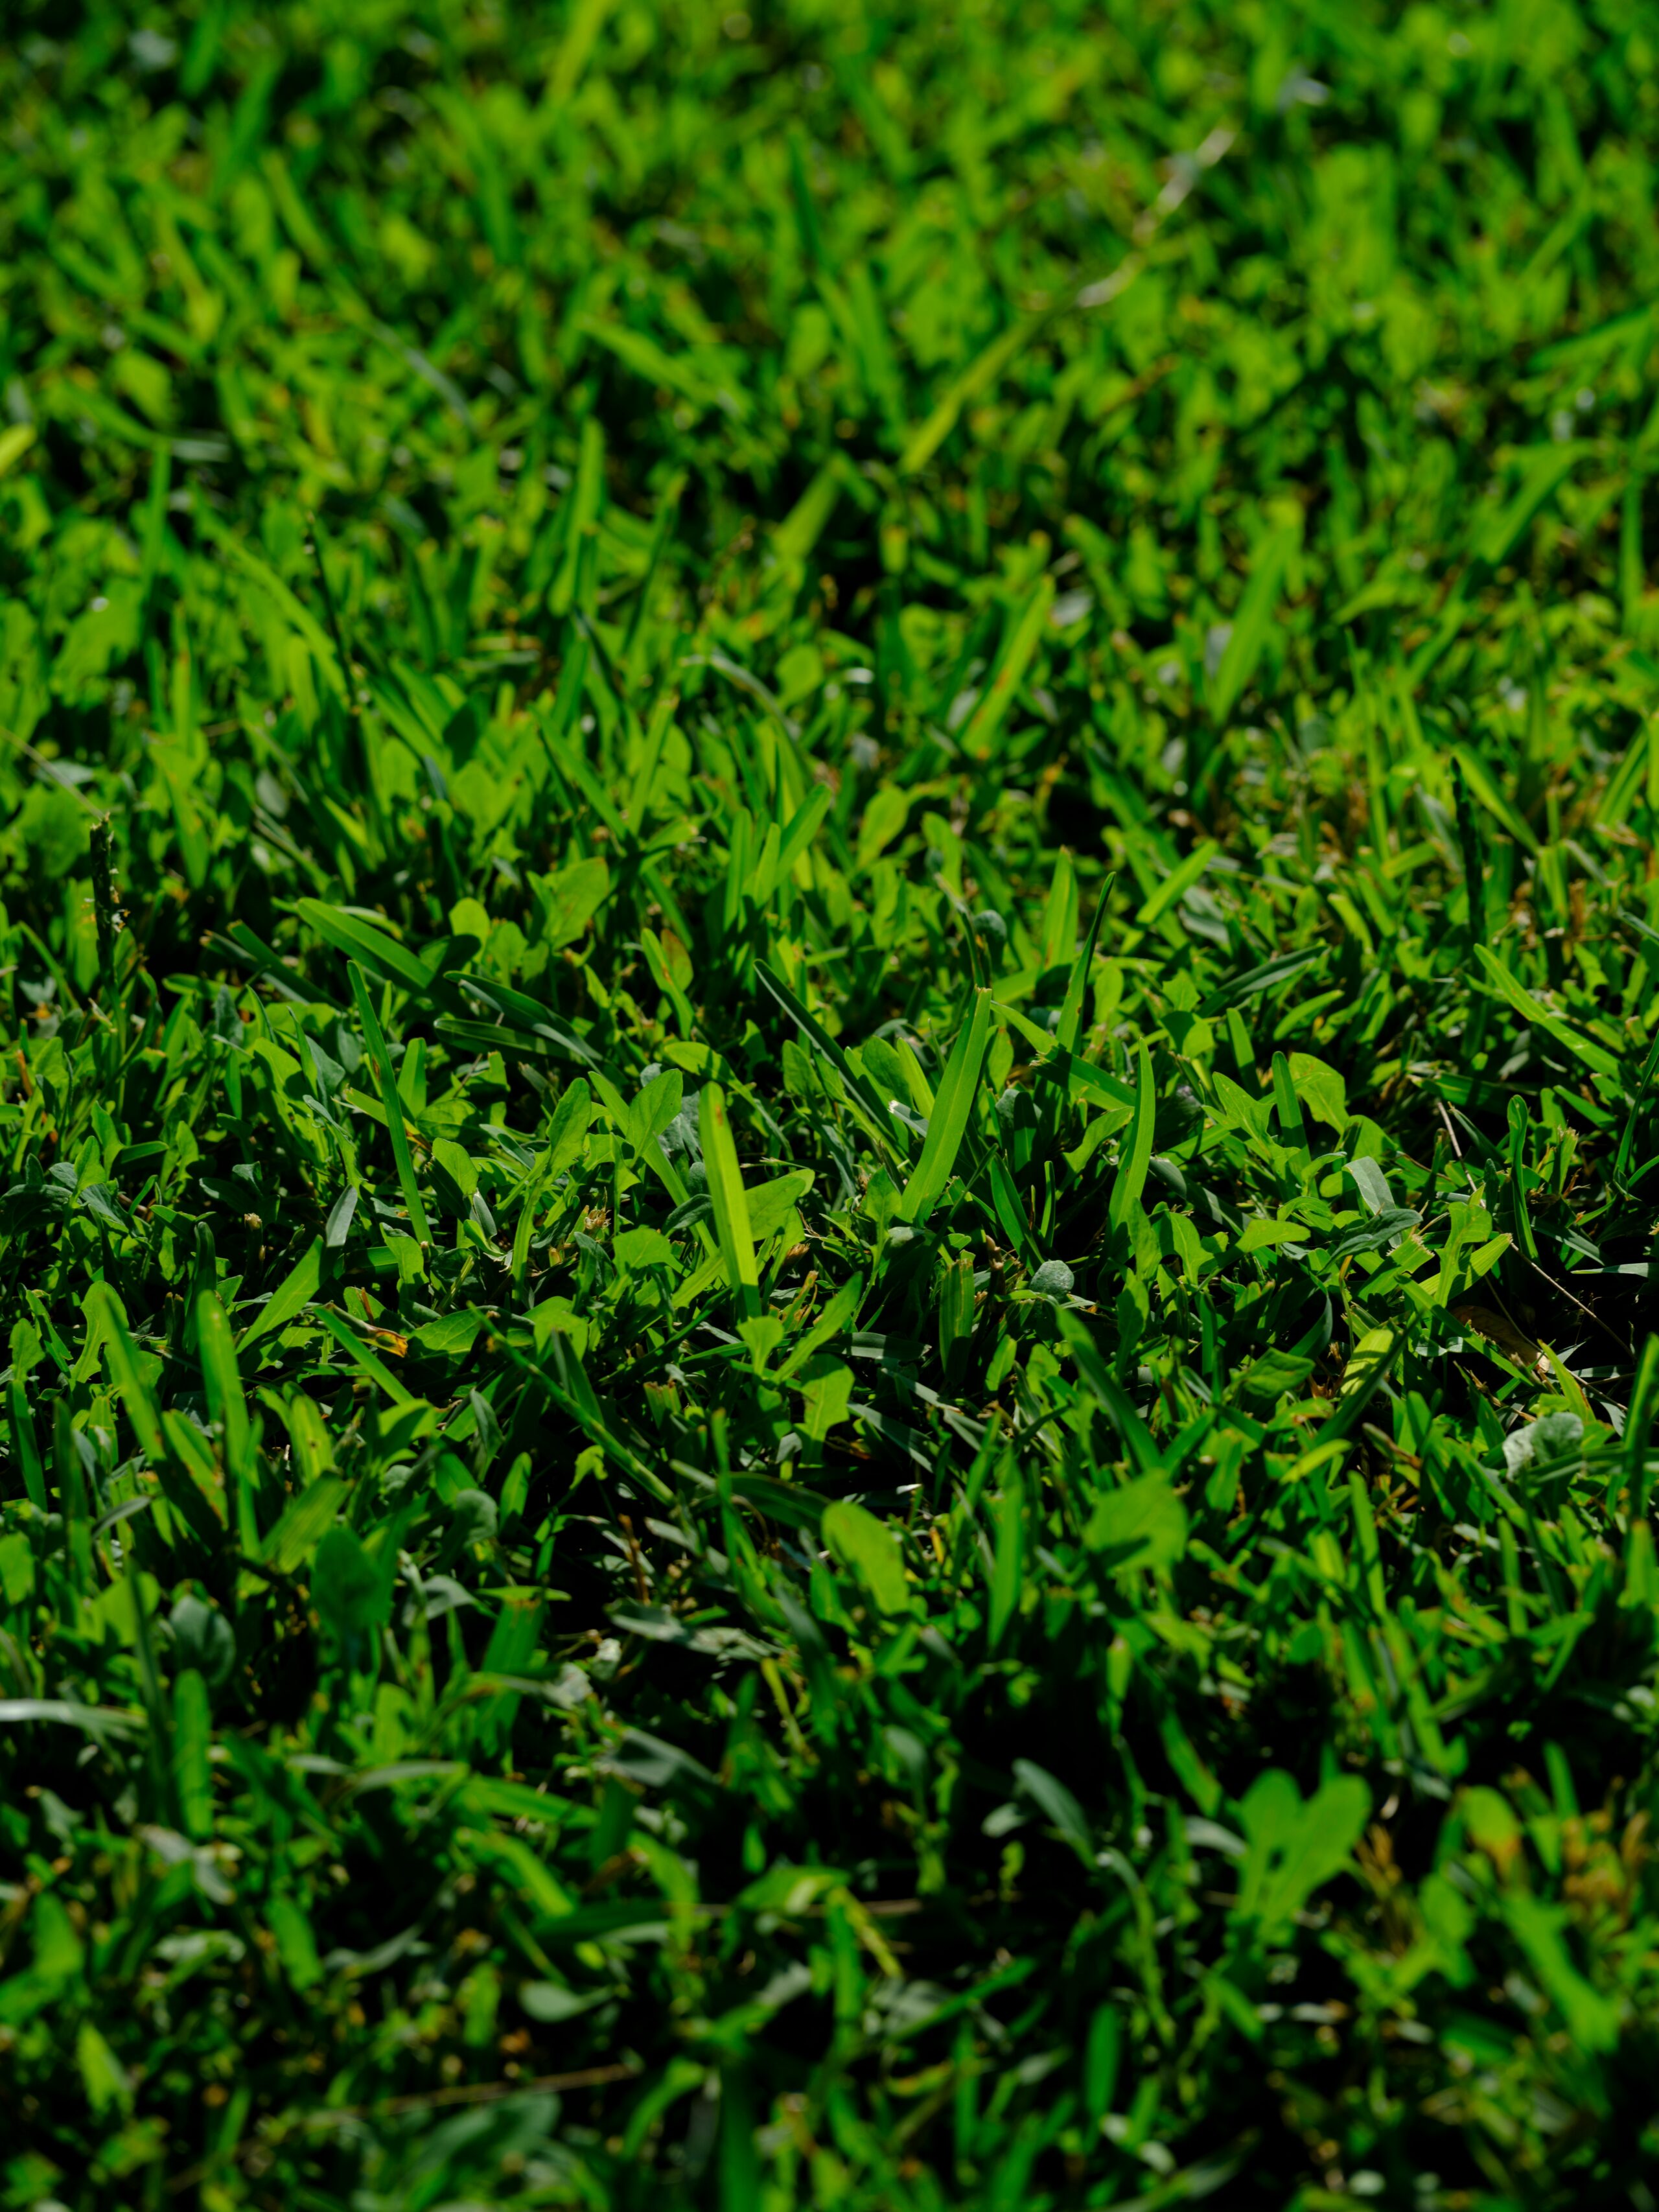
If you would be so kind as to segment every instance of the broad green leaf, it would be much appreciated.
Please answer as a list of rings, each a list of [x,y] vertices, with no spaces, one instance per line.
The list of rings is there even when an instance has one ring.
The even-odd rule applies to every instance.
[[[349,1491],[347,1482],[330,1475],[314,1482],[291,1500],[261,1544],[258,1556],[261,1563],[284,1575],[291,1575],[310,1555],[331,1524]]]
[[[1287,1057],[1288,1073],[1297,1098],[1311,1115],[1340,1133],[1346,1127],[1350,1117],[1345,1081],[1340,1072],[1313,1054],[1303,1052],[1291,1052]]]
[[[349,1528],[335,1526],[327,1530],[318,1543],[311,1570],[311,1595],[325,1623],[341,1638],[367,1637],[384,1622],[389,1607],[390,1588],[380,1566],[368,1555],[357,1536]]]
[[[1103,1555],[1103,1563],[1114,1572],[1133,1568],[1158,1569],[1173,1565],[1185,1551],[1188,1530],[1188,1516],[1167,1475],[1155,1472],[1099,1496],[1085,1526],[1084,1540],[1091,1550]]]
[[[1364,1394],[1368,1395],[1389,1368],[1400,1347],[1395,1331],[1384,1328],[1364,1332],[1356,1342],[1345,1367],[1340,1392],[1345,1399]]]
[[[1024,1758],[1014,1760],[1013,1773],[1018,1786],[1073,1847],[1085,1864],[1093,1865],[1094,1849],[1087,1822],[1075,1796],[1055,1776],[1037,1764]]]
[[[112,2110],[125,2114],[131,2111],[134,2100],[133,2083],[128,2069],[123,2066],[98,2027],[89,2019],[82,2019],[76,2031],[76,2058],[82,2086],[94,2115],[100,2119]]]
[[[613,1252],[619,1267],[633,1269],[673,1264],[675,1257],[673,1243],[662,1231],[647,1225],[618,1232],[613,1242]]]
[[[592,1095],[587,1083],[579,1075],[567,1085],[554,1112],[547,1133],[547,1155],[542,1173],[550,1182],[573,1163],[579,1154],[592,1114]]]
[[[469,1311],[451,1314],[422,1325],[414,1334],[413,1340],[425,1353],[444,1358],[465,1357],[472,1348],[484,1323],[482,1315]]]
[[[654,1077],[628,1105],[624,1112],[623,1131],[635,1151],[643,1152],[651,1140],[659,1136],[680,1112],[684,1079],[678,1070],[671,1068]]]
[[[303,1994],[323,1978],[323,1969],[318,1957],[314,1936],[308,1919],[291,1898],[279,1893],[266,1900],[264,1915],[276,1941],[276,1949],[288,1980],[295,1990]]]
[[[1563,483],[1594,449],[1589,441],[1571,441],[1535,448],[1520,456],[1527,463],[1520,486],[1506,505],[1484,517],[1475,533],[1473,548],[1476,559],[1489,568],[1497,568],[1508,556],[1542,507],[1552,498]]]
[[[799,1170],[745,1188],[750,1234],[757,1252],[784,1227],[791,1214],[811,1189],[815,1178],[812,1170]]]
[[[1291,1776],[1274,1768],[1259,1776],[1241,1803],[1240,1819],[1249,1847],[1241,1873],[1237,1911],[1242,1919],[1256,1923],[1262,1941],[1278,1940],[1315,1893],[1346,1866],[1368,1818],[1371,1803],[1369,1789],[1358,1776],[1340,1776],[1323,1784],[1310,1800],[1304,1801]]]
[[[863,814],[859,832],[856,860],[860,869],[868,868],[885,848],[902,832],[909,810],[909,796],[897,786],[882,785],[872,796]]]
[[[430,1151],[434,1170],[446,1178],[452,1188],[447,1195],[453,1209],[465,1215],[478,1184],[477,1164],[465,1150],[450,1139],[434,1139]]]
[[[1503,1917],[1517,1940],[1538,1981],[1563,2018],[1574,2047],[1589,2053],[1611,2050],[1618,2043],[1626,2008],[1616,1994],[1595,1988],[1575,1965],[1566,1937],[1574,1923],[1565,1905],[1552,1905],[1522,1894],[1510,1894],[1503,1901]]]
[[[1283,1351],[1271,1351],[1248,1363],[1239,1372],[1237,1387],[1246,1396],[1270,1402],[1290,1392],[1299,1390],[1315,1371],[1313,1359]]]
[[[831,1429],[846,1420],[854,1379],[851,1368],[822,1352],[816,1355],[796,1370],[797,1383],[804,1400],[805,1433],[811,1442],[822,1443]]]
[[[840,1563],[854,1574],[879,1611],[892,1616],[909,1611],[911,1596],[898,1544],[882,1522],[853,1500],[837,1500],[824,1510],[821,1525],[823,1543]]]
[[[237,1342],[237,1351],[244,1353],[252,1344],[287,1324],[307,1308],[320,1285],[324,1249],[321,1238],[315,1238],[266,1302]]]
[[[555,949],[574,942],[584,933],[599,908],[611,894],[611,878],[608,866],[602,858],[595,857],[574,862],[549,878],[542,890],[541,902],[545,941]]]
[[[35,1580],[33,1557],[27,1538],[20,1533],[0,1538],[0,1594],[8,1607],[18,1608],[26,1605],[34,1592]]]

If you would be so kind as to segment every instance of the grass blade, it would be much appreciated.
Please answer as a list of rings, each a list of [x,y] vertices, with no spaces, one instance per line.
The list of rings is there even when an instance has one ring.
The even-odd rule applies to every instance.
[[[975,990],[969,1018],[960,1029],[935,1093],[934,1106],[921,1154],[902,1192],[899,1205],[900,1218],[916,1226],[924,1224],[951,1177],[966,1133],[992,1024],[990,993],[982,988]]]
[[[1156,1108],[1154,1076],[1150,1054],[1144,1044],[1138,1048],[1136,1095],[1133,1117],[1121,1145],[1120,1160],[1109,1197],[1108,1218],[1114,1231],[1121,1239],[1140,1204],[1150,1164]]]
[[[422,1249],[430,1245],[430,1229],[415,1173],[395,1073],[362,969],[354,959],[349,968],[354,1000],[376,1075],[400,1188],[414,1234]]]
[[[744,1318],[752,1318],[759,1313],[758,1281],[747,1200],[722,1091],[716,1083],[706,1084],[699,1098],[699,1119],[708,1188],[724,1272]]]

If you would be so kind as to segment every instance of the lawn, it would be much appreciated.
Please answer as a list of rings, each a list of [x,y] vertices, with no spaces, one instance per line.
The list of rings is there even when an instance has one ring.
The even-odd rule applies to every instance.
[[[94,3],[17,0],[0,62],[0,2204],[20,2212],[458,2212],[479,2206],[615,2212],[1154,2212],[1206,2197],[1241,2212],[1654,2212],[1659,2199],[1659,1568],[1650,1522],[1659,1253],[1659,597],[1648,586],[1659,475],[1659,21],[1630,0],[1385,6],[1374,0],[848,0]]]

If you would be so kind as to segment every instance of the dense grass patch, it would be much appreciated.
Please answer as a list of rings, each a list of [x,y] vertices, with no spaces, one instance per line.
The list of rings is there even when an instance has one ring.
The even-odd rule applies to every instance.
[[[17,2208],[980,2207],[1654,2207],[1658,2021],[1655,1344],[1659,622],[1645,561],[1659,453],[1659,34],[1632,6],[925,6],[209,5],[19,9],[0,67],[0,945],[5,992],[0,1267],[9,1359],[0,1502],[0,2203]]]

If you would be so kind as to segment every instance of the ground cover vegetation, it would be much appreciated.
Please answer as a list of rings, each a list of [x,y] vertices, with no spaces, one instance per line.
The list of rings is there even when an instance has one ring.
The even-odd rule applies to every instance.
[[[842,2206],[1654,2206],[1659,1986],[1650,1291],[1659,1210],[1654,472],[1659,465],[1659,36],[1639,5],[1045,4],[259,5],[13,8],[0,64],[0,830],[6,1419],[0,1483],[0,2189],[10,2207]]]

